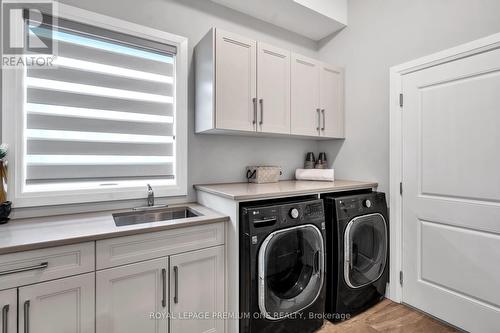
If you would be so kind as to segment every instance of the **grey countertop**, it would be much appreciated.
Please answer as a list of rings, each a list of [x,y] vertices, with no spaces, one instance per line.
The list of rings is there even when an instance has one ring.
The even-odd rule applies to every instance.
[[[136,234],[204,224],[229,221],[229,218],[197,203],[172,205],[169,207],[178,207],[187,206],[203,215],[187,218],[117,227],[111,214],[130,210],[125,210],[64,215],[14,220],[5,225],[0,225],[0,254],[8,253],[96,240]],[[333,182],[307,181],[281,181],[277,183],[261,184],[238,183],[201,185],[194,185],[197,190],[240,201],[300,195],[305,194],[335,192],[375,188],[379,185],[375,182],[337,180]]]
[[[0,254],[29,250],[95,240],[157,231],[204,224],[229,221],[228,217],[218,213],[199,204],[189,203],[168,206],[172,207],[182,207],[186,206],[203,215],[188,218],[116,227],[111,213],[123,212],[128,210],[76,214],[13,220],[5,225],[0,225]]]
[[[196,190],[210,193],[237,201],[243,201],[270,198],[275,198],[300,195],[305,194],[324,193],[377,188],[378,182],[342,180],[335,180],[334,182],[320,181],[306,181],[288,180],[275,183],[256,184],[254,183],[233,183],[219,184],[197,185],[194,186]]]

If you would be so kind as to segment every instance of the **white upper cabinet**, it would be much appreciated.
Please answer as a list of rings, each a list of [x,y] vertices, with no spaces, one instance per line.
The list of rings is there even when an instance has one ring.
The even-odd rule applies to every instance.
[[[95,273],[86,274],[32,285],[19,288],[19,332],[54,333],[65,333],[69,332],[90,333],[95,332]]]
[[[321,120],[320,113],[320,95],[319,91],[320,87],[320,66],[315,60],[296,54],[292,54],[292,68],[291,73],[292,81],[291,114],[292,134],[310,136],[319,136],[320,132],[320,124]]]
[[[271,45],[243,37],[214,28],[199,42],[195,49],[196,101],[196,133],[226,133],[286,135],[295,135],[319,139],[342,138],[344,118],[343,99],[343,70]]]
[[[320,64],[320,96],[321,118],[321,126],[320,135],[325,137],[334,138],[344,138],[344,69],[326,64]]]
[[[258,43],[257,66],[257,84],[258,108],[257,116],[258,122],[258,131],[269,133],[273,133],[290,134],[290,51],[278,48],[271,45],[260,42]]]
[[[215,72],[216,92],[216,127],[222,129],[245,131],[254,131],[256,127],[255,110],[256,88],[256,41],[217,29],[216,34],[216,68]]]
[[[344,138],[344,72],[342,68],[326,64],[307,57],[292,53],[291,88],[292,93],[291,100],[291,124],[292,134],[310,136],[318,136],[321,138]]]

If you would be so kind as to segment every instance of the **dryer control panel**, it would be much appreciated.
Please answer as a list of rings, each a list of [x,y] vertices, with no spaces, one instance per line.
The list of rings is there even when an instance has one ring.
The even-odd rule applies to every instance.
[[[335,198],[336,203],[337,207],[337,214],[340,218],[349,217],[381,211],[386,209],[386,204],[385,197],[384,193],[376,192],[371,192],[371,193],[354,196],[350,196]]]

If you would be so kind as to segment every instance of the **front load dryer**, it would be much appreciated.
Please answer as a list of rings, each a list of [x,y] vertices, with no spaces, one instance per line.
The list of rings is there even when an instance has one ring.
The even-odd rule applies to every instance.
[[[375,304],[384,298],[389,272],[389,229],[385,194],[378,192],[366,192],[346,196],[332,195],[324,195],[327,235],[327,275],[326,318],[334,322],[350,318]]]

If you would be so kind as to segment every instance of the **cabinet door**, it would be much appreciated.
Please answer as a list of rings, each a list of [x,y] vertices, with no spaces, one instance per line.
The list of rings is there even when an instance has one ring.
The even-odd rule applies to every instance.
[[[223,320],[215,318],[212,314],[221,314],[224,310],[224,246],[218,246],[210,248],[172,256],[170,258],[170,268],[171,280],[170,289],[172,294],[170,307],[173,318],[170,323],[171,333],[202,333],[207,332],[216,333],[224,332],[224,324]],[[209,314],[209,318],[198,318],[188,319],[175,317],[182,316],[186,313],[205,313]]]
[[[0,321],[1,325],[2,333],[17,333],[17,289],[10,289],[8,290],[0,291]]]
[[[292,54],[291,77],[291,133],[296,135],[319,136],[320,109],[319,94],[319,64],[314,60],[296,54]]]
[[[168,294],[167,274],[168,262],[167,257],[143,262],[96,272],[96,288],[97,292],[96,309],[96,333],[166,333],[168,329],[168,318],[165,316],[161,318],[151,319],[156,314],[166,314],[167,310]]]
[[[320,100],[322,117],[321,122],[321,136],[337,138],[344,138],[344,69],[324,64],[320,67]]]
[[[73,277],[41,283],[19,288],[19,332],[44,333],[66,333],[70,332],[89,333],[95,332],[95,297],[95,273],[82,274]]]
[[[284,50],[264,43],[258,42],[257,65],[257,93],[259,105],[257,114],[258,126],[258,131],[270,133],[275,133],[290,134],[290,51]]]
[[[256,125],[256,41],[217,29],[216,34],[216,125],[217,129],[223,129],[243,131],[256,131]]]

